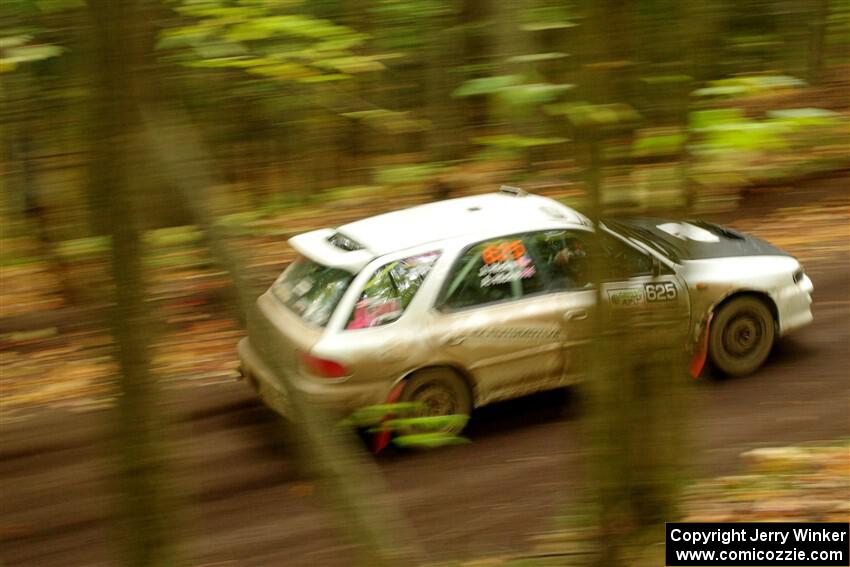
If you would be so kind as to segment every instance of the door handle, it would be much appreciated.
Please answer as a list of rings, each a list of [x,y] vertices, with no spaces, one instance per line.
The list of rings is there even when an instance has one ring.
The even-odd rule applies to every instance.
[[[569,310],[564,315],[564,319],[568,321],[577,321],[584,320],[588,318],[588,312],[585,310]]]
[[[443,345],[448,346],[458,346],[464,342],[465,337],[461,336],[454,335],[446,337],[442,341]]]

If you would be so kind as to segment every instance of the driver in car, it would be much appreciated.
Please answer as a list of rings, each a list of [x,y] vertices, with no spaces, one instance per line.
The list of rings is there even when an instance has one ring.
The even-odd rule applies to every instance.
[[[575,239],[568,239],[565,243],[564,247],[557,253],[554,259],[554,263],[558,270],[566,279],[566,284],[568,288],[575,288],[590,287],[591,283],[589,275],[589,269],[586,251],[580,242]]]

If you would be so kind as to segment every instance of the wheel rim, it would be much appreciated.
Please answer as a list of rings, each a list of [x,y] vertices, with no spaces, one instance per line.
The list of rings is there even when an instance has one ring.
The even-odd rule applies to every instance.
[[[724,329],[722,336],[722,343],[725,351],[734,358],[746,358],[758,351],[765,333],[765,325],[763,320],[755,314],[750,312],[743,312],[731,319]]]
[[[457,404],[455,398],[454,393],[442,385],[434,383],[430,383],[424,385],[415,392],[412,400],[425,405],[418,414],[424,417],[431,417],[451,415],[456,411]]]

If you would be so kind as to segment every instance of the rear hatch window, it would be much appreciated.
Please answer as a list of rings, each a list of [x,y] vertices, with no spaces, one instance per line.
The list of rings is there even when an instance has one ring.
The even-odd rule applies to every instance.
[[[322,265],[304,257],[300,257],[286,269],[279,279],[273,285],[271,291],[277,299],[307,322],[320,327],[325,327],[338,303],[355,275],[347,271]]]

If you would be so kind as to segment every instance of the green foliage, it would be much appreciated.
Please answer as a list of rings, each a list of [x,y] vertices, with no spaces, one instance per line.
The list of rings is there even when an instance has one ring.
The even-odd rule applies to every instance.
[[[572,102],[574,103],[551,104],[544,107],[547,113],[554,116],[563,116],[574,126],[578,128],[595,128],[607,130],[632,127],[641,121],[642,117],[632,106],[623,103],[603,104],[589,104],[585,102]]]
[[[155,247],[177,247],[189,245],[194,245],[200,242],[202,234],[199,228],[193,225],[172,227],[148,231],[145,235],[146,244]]]
[[[338,204],[344,201],[356,201],[367,200],[378,197],[385,188],[373,185],[358,185],[356,186],[349,186],[333,188],[322,192],[317,198],[322,201],[332,202]]]
[[[9,72],[14,70],[21,65],[40,61],[59,56],[64,52],[63,48],[53,45],[29,44],[32,40],[31,36],[21,35],[0,38],[0,51],[3,55],[0,58],[0,73]]]
[[[87,5],[84,0],[35,0],[35,4],[40,12],[47,14],[64,11],[72,9],[78,9],[83,8]]]
[[[356,410],[339,423],[342,427],[364,428],[371,428],[377,426],[387,419],[388,416],[409,414],[423,410],[422,404],[410,402],[403,403],[381,404],[364,407]]]
[[[364,429],[371,433],[391,432],[396,433],[392,443],[402,448],[419,448],[430,449],[445,446],[469,443],[468,439],[449,432],[448,430],[461,430],[466,424],[469,416],[461,415],[433,416],[417,416],[424,408],[424,404],[413,402],[388,403],[364,407],[353,412],[338,425],[342,427]]]
[[[396,431],[408,429],[424,430],[443,430],[450,429],[459,430],[463,428],[468,420],[468,416],[462,415],[447,415],[445,416],[430,416],[418,417],[396,418],[385,421],[371,431],[373,432],[390,430],[391,431]]]
[[[4,0],[1,12],[3,26],[0,32],[0,74],[12,72],[17,69],[60,56],[67,50],[55,42],[51,28],[45,24],[46,18],[59,12],[68,12],[82,8],[86,5],[83,0]]]
[[[816,108],[796,108],[794,109],[786,109],[771,111],[767,113],[768,117],[775,120],[780,120],[787,124],[792,124],[796,126],[840,126],[842,123],[841,115],[832,111]]]
[[[545,53],[537,53],[513,56],[507,59],[508,62],[519,63],[536,63],[546,61],[550,61],[563,59],[569,57],[569,54],[558,52],[547,52]]]
[[[484,136],[473,138],[475,143],[501,150],[511,151],[518,150],[522,150],[535,147],[565,143],[568,139],[556,137],[528,137],[508,134],[500,135]]]
[[[520,29],[527,32],[537,32],[567,29],[577,25],[570,17],[575,11],[574,7],[568,2],[549,4],[542,4],[528,8],[522,11],[521,15],[522,21]]]
[[[535,83],[528,83],[524,84],[509,86],[497,92],[498,101],[510,107],[517,107],[529,109],[557,100],[562,95],[573,88],[575,85],[567,84]]]
[[[689,126],[691,130],[698,132],[721,125],[738,124],[745,122],[746,118],[742,110],[737,108],[721,108],[719,109],[703,110],[691,112],[689,116]]]
[[[233,213],[221,216],[219,219],[219,224],[226,228],[228,232],[234,235],[248,234],[250,231],[246,228],[262,219],[263,215],[262,211],[258,210],[249,210],[243,212]]]
[[[407,449],[411,448],[418,449],[431,449],[448,446],[471,443],[467,438],[466,438],[442,432],[427,433],[399,436],[393,439],[393,443],[399,447]]]
[[[771,96],[747,102],[751,117],[736,109],[705,108],[729,103],[729,98],[781,93],[784,107],[806,86],[801,77],[814,15],[812,7],[768,2],[756,6],[696,7],[687,17],[704,24],[706,41],[665,35],[665,25],[689,35],[686,15],[667,6],[640,6],[622,26],[603,13],[599,29],[571,29],[593,26],[591,5],[568,2],[461,3],[444,0],[373,0],[359,5],[328,0],[169,0],[149,5],[159,28],[156,75],[197,123],[226,177],[227,212],[253,205],[259,218],[233,224],[233,235],[267,235],[285,230],[266,221],[269,215],[283,213],[302,225],[307,207],[339,201],[394,198],[398,191],[417,191],[446,172],[472,159],[521,159],[526,168],[549,163],[561,173],[577,155],[565,144],[573,126],[628,133],[640,126],[637,139],[602,151],[605,157],[622,164],[630,158],[680,158],[686,135],[657,128],[679,120],[688,101],[702,109],[692,113],[687,139],[695,175],[704,175],[704,167],[731,183],[778,168],[770,160],[783,161],[783,171],[805,170],[802,158],[841,163],[841,136],[846,140],[846,119],[821,109],[792,109],[756,114],[770,108]],[[55,202],[41,204],[56,218],[55,211],[67,211],[68,221],[54,231],[57,240],[89,234],[78,189],[85,186],[86,150],[92,83],[89,39],[94,31],[85,0],[5,0],[0,38],[0,73],[4,73],[4,134],[9,133],[11,153],[29,152],[33,158],[12,156],[22,163],[32,162],[35,179],[27,182],[19,169],[1,191],[9,194],[9,216],[19,215],[29,183]],[[850,34],[847,1],[829,0],[825,64],[845,61]],[[600,71],[600,92],[620,81],[641,84],[611,89],[605,99],[615,100],[626,92],[636,95],[634,105],[595,105],[575,100],[577,91],[593,103],[594,88],[586,89],[583,62]],[[624,45],[645,45],[633,53],[606,53],[607,60],[589,61],[611,43],[604,38],[609,21],[624,35]],[[582,61],[569,61],[575,46],[584,41]],[[694,80],[701,81],[691,97],[677,98]],[[825,104],[839,108],[830,89],[824,89]]]
[[[471,139],[475,143],[485,147],[479,157],[485,159],[508,159],[515,158],[522,155],[530,149],[540,147],[566,143],[568,139],[560,137],[538,137],[524,136],[512,134],[498,134],[487,136],[481,136]]]
[[[8,256],[4,253],[0,257],[0,266],[4,267],[23,266],[21,265],[36,264],[43,260],[39,257],[33,256],[22,256],[18,255],[14,256]]]
[[[787,149],[788,145],[781,135],[788,130],[782,122],[749,120],[744,117],[742,112],[736,109],[718,109],[693,112],[691,119],[692,130],[703,135],[703,141],[702,146],[711,150],[726,149],[733,150],[766,151]]]
[[[695,90],[694,95],[700,97],[731,97],[761,94],[786,89],[800,88],[807,84],[803,81],[794,77],[783,75],[755,75],[753,76],[745,76],[709,81],[709,86]]]
[[[177,59],[187,66],[204,68],[237,69],[268,80],[312,84],[347,79],[356,74],[380,71],[385,69],[378,56],[354,52],[353,49],[362,47],[369,36],[328,20],[301,13],[288,13],[298,3],[246,2],[235,5],[222,1],[196,3],[185,0],[174,7],[178,13],[194,19],[193,23],[168,29],[163,32],[158,45],[159,49],[174,51]]]
[[[401,50],[406,58],[419,58],[423,51],[431,46],[436,32],[442,31],[439,23],[457,12],[458,4],[445,0],[376,0],[367,4],[367,9],[377,31],[375,41],[380,48],[390,50]]]
[[[749,118],[742,110],[735,108],[722,108],[691,112],[690,117],[690,129],[694,136],[690,147],[693,163],[691,176],[704,186],[732,186],[798,176],[831,168],[845,166],[848,160],[836,150],[846,146],[847,120],[837,113],[815,108],[786,109],[768,112],[765,118]]]
[[[694,79],[690,75],[678,74],[665,74],[661,75],[645,76],[640,78],[640,81],[648,85],[681,85],[690,83]]]
[[[429,180],[440,174],[447,167],[443,164],[435,163],[424,163],[422,164],[413,164],[394,166],[388,166],[377,169],[375,173],[375,178],[378,183],[384,185],[399,185],[415,183],[421,183]]]
[[[499,93],[510,87],[518,85],[522,82],[523,77],[519,75],[498,75],[486,77],[471,79],[467,81],[453,92],[454,97],[464,97],[488,95]]]
[[[103,258],[110,252],[110,238],[107,236],[97,236],[68,240],[61,242],[57,245],[57,253],[61,256],[68,259]]]
[[[412,113],[379,108],[367,110],[342,113],[342,116],[362,122],[378,130],[382,130],[395,134],[418,132],[428,130],[431,124],[428,120],[418,118],[414,117]]]
[[[498,75],[468,80],[453,92],[453,97],[489,96],[493,101],[496,109],[500,110],[502,114],[516,116],[531,116],[535,110],[545,104],[557,101],[566,93],[574,88],[574,84],[557,84],[542,82],[527,82],[527,78],[521,75],[512,74],[510,75]],[[511,57],[511,61],[529,64],[561,58],[566,54],[550,52]],[[502,150],[509,149],[513,150],[547,144],[552,142],[524,144],[520,142],[516,143],[510,141],[487,145],[498,145]],[[510,144],[510,148],[504,147]]]
[[[683,146],[687,139],[687,135],[683,133],[676,133],[674,134],[659,134],[644,136],[639,136],[635,141],[632,147],[632,155],[639,157],[670,156],[674,155],[681,151]]]

